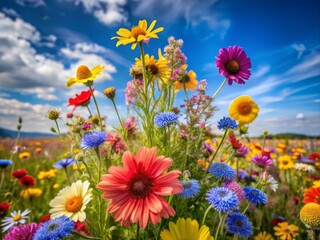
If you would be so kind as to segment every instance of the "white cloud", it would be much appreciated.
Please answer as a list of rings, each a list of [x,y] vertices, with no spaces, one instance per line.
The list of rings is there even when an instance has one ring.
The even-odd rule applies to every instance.
[[[305,118],[305,117],[303,113],[299,113],[296,115],[296,119],[300,119],[301,120]]]
[[[297,51],[298,55],[297,54],[297,59],[300,59],[304,52],[307,50],[304,44],[295,44],[297,43],[291,45],[292,47],[293,48]]]
[[[34,87],[34,88],[21,89],[18,91],[22,94],[30,95],[35,94],[37,98],[49,101],[55,100],[59,100],[58,96],[56,94],[56,90],[54,87],[42,88],[38,87]]]
[[[97,18],[100,22],[106,25],[112,25],[125,22],[127,21],[127,16],[128,14],[124,7],[125,6],[127,1],[125,0],[63,0],[66,1],[73,2],[77,5],[81,4],[85,9],[85,11],[91,14]]]
[[[5,8],[2,8],[2,11],[7,15],[11,17],[19,17],[19,14],[13,9],[7,8],[3,7]]]
[[[270,70],[270,65],[261,65],[263,66],[258,66],[258,68],[254,73],[253,71],[252,75],[253,80],[254,78],[258,78],[266,75]]]
[[[18,5],[32,7],[36,8],[37,7],[44,6],[46,5],[44,1],[42,0],[16,0],[16,2]]]

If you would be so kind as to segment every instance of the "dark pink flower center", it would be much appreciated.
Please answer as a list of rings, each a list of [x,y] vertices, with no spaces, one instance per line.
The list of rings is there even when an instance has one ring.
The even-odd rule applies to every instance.
[[[231,75],[234,75],[238,73],[240,69],[240,67],[239,63],[235,60],[231,60],[229,61],[225,64],[225,68],[227,72]]]
[[[130,195],[134,198],[143,198],[147,196],[151,193],[152,189],[152,179],[151,179],[147,176],[143,174],[135,174],[131,179],[128,184]]]

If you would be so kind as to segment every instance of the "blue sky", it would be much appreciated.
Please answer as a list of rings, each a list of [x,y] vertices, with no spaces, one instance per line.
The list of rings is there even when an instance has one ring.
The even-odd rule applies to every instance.
[[[130,79],[129,69],[135,58],[139,56],[139,50],[132,51],[129,46],[115,47],[116,41],[110,39],[120,27],[130,28],[141,19],[146,19],[149,23],[156,18],[158,27],[163,26],[165,30],[159,34],[159,39],[151,39],[146,48],[146,53],[155,54],[158,48],[163,49],[169,36],[184,40],[183,51],[188,59],[188,67],[196,72],[198,80],[206,79],[208,83],[208,93],[213,94],[223,80],[214,65],[215,58],[220,48],[236,45],[243,47],[252,62],[252,75],[245,85],[226,85],[217,97],[214,103],[219,109],[212,120],[213,127],[222,116],[226,116],[228,107],[233,98],[242,95],[251,95],[259,105],[261,110],[258,119],[251,125],[249,130],[251,135],[260,135],[265,128],[271,133],[290,132],[315,135],[320,133],[320,14],[320,2],[316,0],[268,0],[264,1],[244,0],[210,0],[206,1],[186,0],[147,0],[10,0],[1,0],[0,5],[0,127],[15,129],[18,116],[22,116],[24,120],[23,130],[47,132],[52,124],[46,117],[47,111],[52,108],[59,108],[65,114],[73,109],[67,106],[68,98],[85,89],[84,85],[71,88],[65,87],[66,79],[75,75],[77,66],[84,64],[92,67],[98,64],[105,66],[104,74],[94,83],[102,114],[108,116],[108,124],[113,125],[117,123],[111,104],[100,92],[107,87],[113,86],[117,88],[116,101],[123,117],[127,116],[123,90]],[[182,104],[182,94],[179,94],[176,104]],[[77,109],[77,114],[88,114],[84,109]]]

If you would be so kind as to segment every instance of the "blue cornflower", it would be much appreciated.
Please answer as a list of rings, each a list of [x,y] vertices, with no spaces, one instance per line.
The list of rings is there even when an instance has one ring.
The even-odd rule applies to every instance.
[[[228,232],[238,235],[240,237],[248,238],[253,233],[252,229],[252,225],[251,223],[246,216],[240,213],[232,213],[227,217],[226,222]]]
[[[227,164],[219,162],[216,162],[212,164],[209,169],[209,173],[210,173],[217,178],[223,178],[221,179],[231,180],[235,177],[236,173],[236,172],[232,167]]]
[[[247,186],[243,188],[243,192],[244,190],[246,200],[255,205],[261,204],[265,204],[267,201],[267,195],[259,190],[260,189],[253,188],[249,186]]]
[[[179,116],[173,112],[164,112],[157,114],[154,119],[154,123],[159,127],[164,127],[171,124],[176,123],[178,123],[178,120]]]
[[[38,229],[33,237],[33,240],[49,240],[53,239],[58,240],[62,239],[66,236],[71,236],[71,231],[75,230],[75,226],[74,222],[64,215],[63,216],[44,222],[39,229]]]
[[[2,168],[6,168],[7,166],[12,165],[12,161],[10,160],[8,160],[0,159],[0,167]]]
[[[222,117],[224,118],[220,119],[217,126],[219,130],[225,130],[232,129],[236,129],[238,126],[237,122],[229,117]]]
[[[71,158],[65,158],[67,159],[63,159],[55,163],[54,166],[55,168],[59,169],[63,167],[65,168],[66,167],[70,165],[75,163],[75,159]]]
[[[93,131],[84,135],[81,142],[81,148],[86,149],[95,148],[100,146],[100,145],[106,141],[107,137],[106,133],[101,131]]]
[[[215,187],[217,188],[212,188],[207,194],[207,198],[206,198],[213,207],[220,212],[227,212],[236,209],[238,206],[239,202],[238,198],[234,192],[224,187]]]
[[[181,182],[183,187],[183,191],[179,194],[184,198],[191,198],[199,193],[200,189],[200,186],[198,181],[194,179],[190,179],[192,180],[182,180]]]

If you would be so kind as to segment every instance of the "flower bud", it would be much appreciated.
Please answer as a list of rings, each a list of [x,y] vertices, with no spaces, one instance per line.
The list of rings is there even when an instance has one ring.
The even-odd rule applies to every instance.
[[[57,109],[52,109],[48,111],[47,117],[51,120],[56,120],[60,118],[60,116],[61,112]]]
[[[116,93],[116,89],[113,87],[108,87],[110,88],[106,88],[103,92],[109,99],[113,100],[115,97]]]

